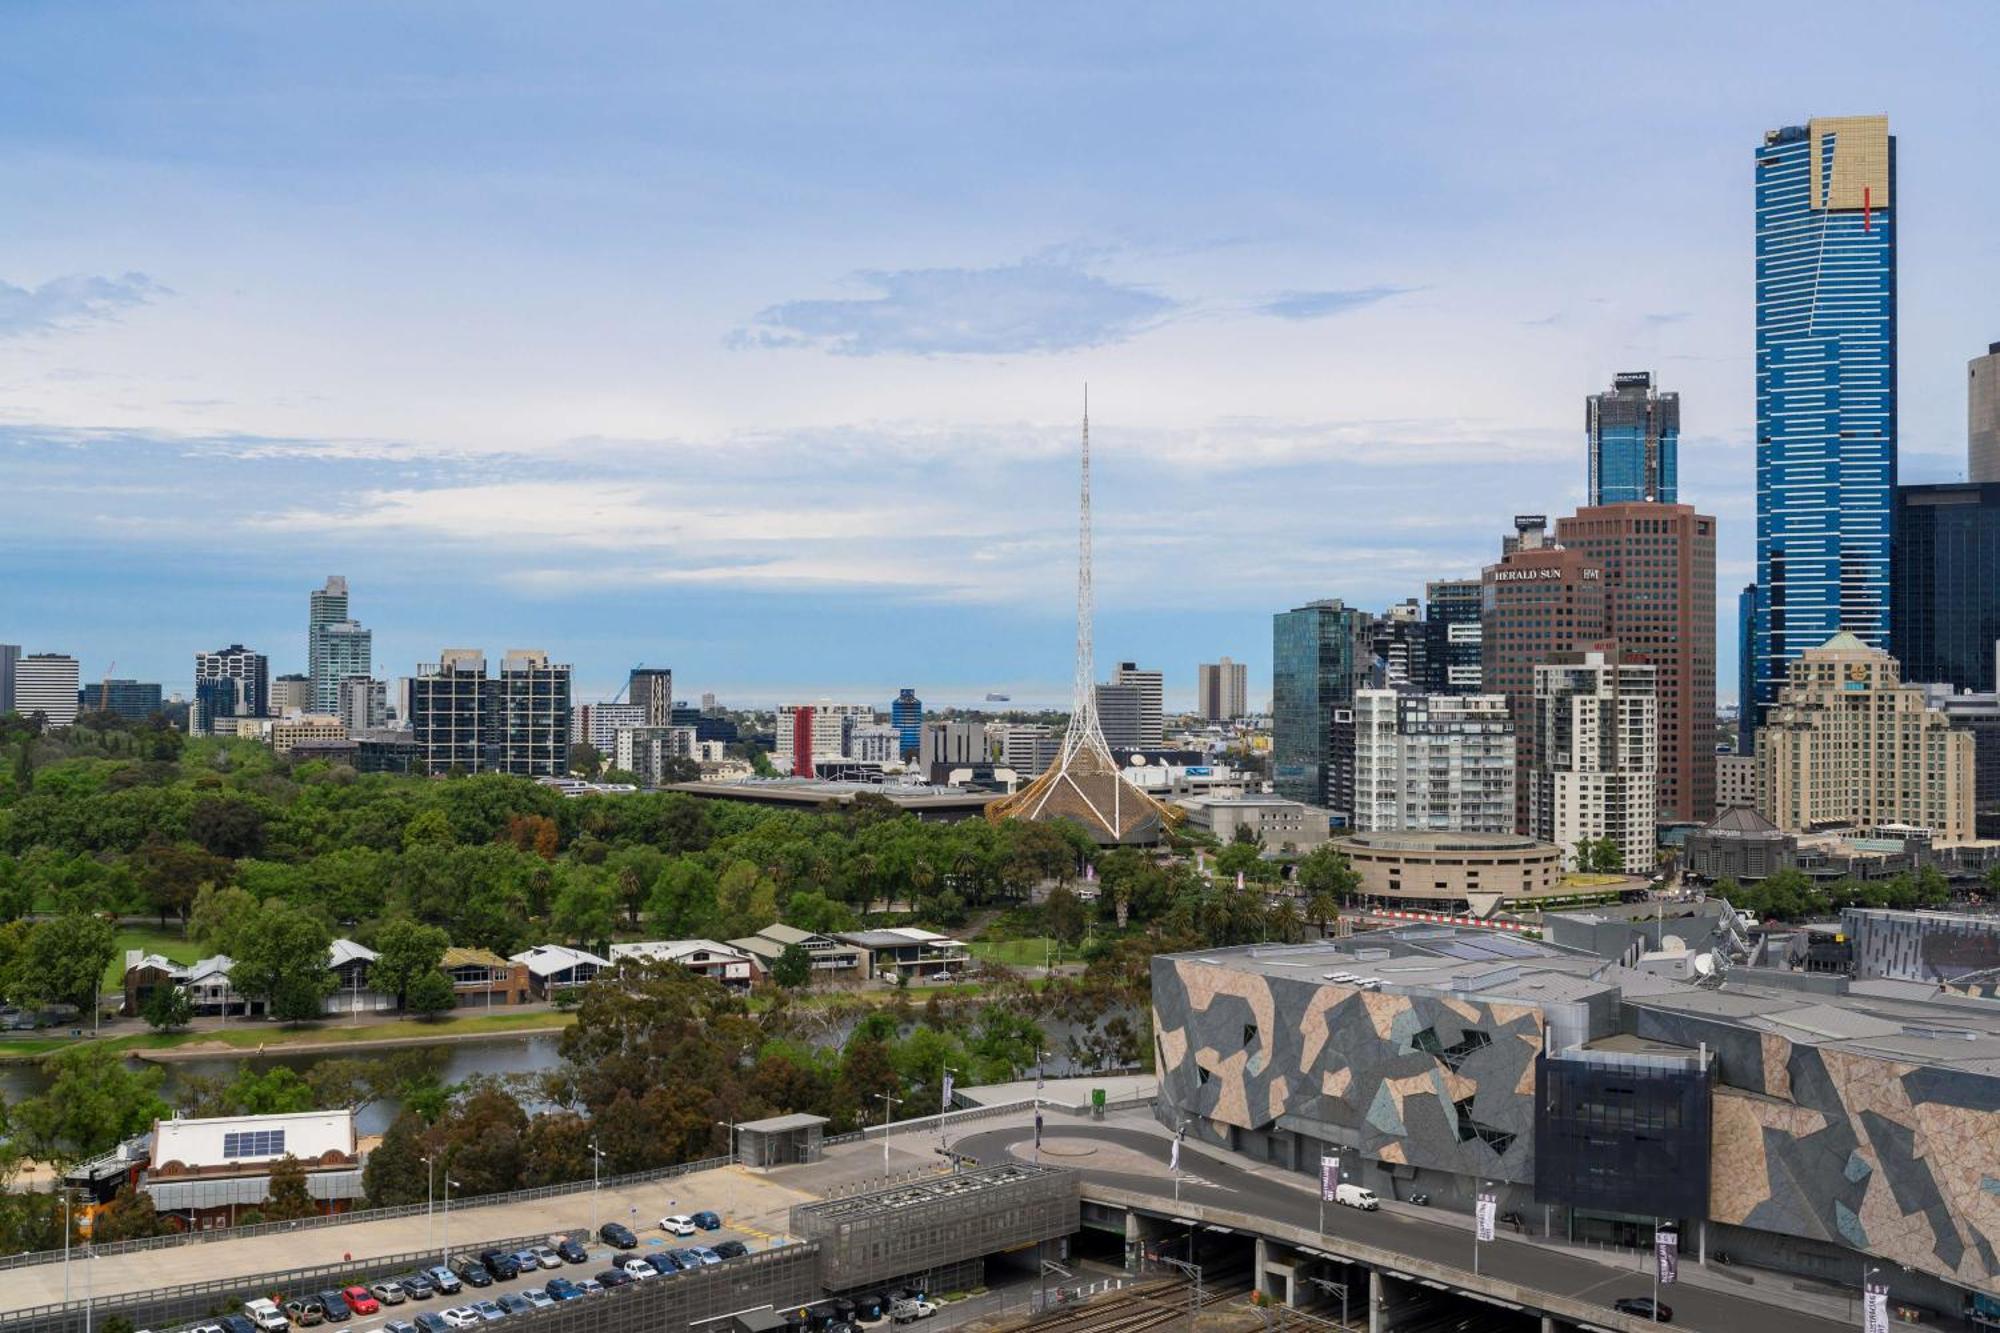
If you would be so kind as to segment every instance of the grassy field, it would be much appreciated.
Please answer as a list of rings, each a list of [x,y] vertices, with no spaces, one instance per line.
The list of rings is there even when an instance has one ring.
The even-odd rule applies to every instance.
[[[977,940],[969,942],[967,947],[972,957],[983,962],[995,962],[1014,968],[1041,967],[1052,955],[1059,961],[1063,951],[1059,945],[1051,952],[1048,937],[1039,937],[993,941]]]

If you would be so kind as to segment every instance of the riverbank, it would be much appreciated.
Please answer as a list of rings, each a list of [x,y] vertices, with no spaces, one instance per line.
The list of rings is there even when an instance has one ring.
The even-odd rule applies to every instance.
[[[145,1032],[77,1038],[62,1036],[0,1040],[0,1063],[38,1061],[55,1052],[77,1045],[94,1044],[150,1062],[205,1059],[220,1056],[252,1056],[324,1052],[333,1047],[344,1049],[384,1049],[559,1034],[574,1021],[574,1014],[545,1009],[530,1013],[457,1016],[436,1020],[397,1018],[386,1021],[352,1023],[328,1022],[311,1026],[289,1027],[254,1022],[233,1027],[165,1033]]]

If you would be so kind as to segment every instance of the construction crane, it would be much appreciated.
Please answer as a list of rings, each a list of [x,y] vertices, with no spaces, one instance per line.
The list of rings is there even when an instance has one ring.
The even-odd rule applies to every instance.
[[[612,706],[623,702],[629,689],[632,674],[644,669],[646,664],[642,662],[635,665],[628,674],[627,680],[609,702]]]

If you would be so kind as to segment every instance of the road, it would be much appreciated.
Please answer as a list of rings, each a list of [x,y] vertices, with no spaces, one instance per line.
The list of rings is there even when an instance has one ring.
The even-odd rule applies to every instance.
[[[1158,1170],[1139,1174],[1127,1153],[1115,1153],[1109,1166],[1093,1167],[1089,1155],[1044,1158],[1080,1171],[1087,1198],[1091,1182],[1158,1197],[1162,1214],[1188,1216],[1188,1206],[1205,1204],[1263,1216],[1310,1231],[1318,1226],[1319,1206],[1312,1187],[1289,1189],[1233,1163],[1228,1157],[1183,1144],[1181,1202],[1177,1206],[1160,1133],[1135,1128],[1051,1122],[1049,1138],[1092,1140],[1158,1161]],[[1480,1272],[1528,1287],[1606,1306],[1618,1297],[1651,1294],[1650,1277],[1630,1267],[1618,1268],[1589,1258],[1503,1237],[1481,1247]],[[1373,1245],[1470,1272],[1472,1243],[1469,1217],[1440,1212],[1435,1219],[1387,1211],[1371,1213],[1329,1205],[1325,1235]],[[1662,1300],[1674,1310],[1676,1324],[1722,1333],[1835,1333],[1852,1325],[1756,1300],[1682,1283],[1663,1291]],[[953,1147],[986,1163],[1031,1154],[1033,1126],[1011,1124],[969,1131]]]

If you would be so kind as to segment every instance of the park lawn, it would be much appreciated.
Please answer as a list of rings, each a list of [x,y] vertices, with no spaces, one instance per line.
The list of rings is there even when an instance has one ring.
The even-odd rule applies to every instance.
[[[1027,938],[995,941],[977,940],[968,942],[967,948],[972,957],[982,962],[993,962],[1015,968],[1040,967],[1052,956],[1059,958],[1062,951],[1059,945],[1051,951],[1049,937],[1038,936]]]
[[[107,966],[103,985],[106,992],[118,992],[123,989],[126,951],[134,949],[161,955],[177,963],[186,964],[196,961],[202,956],[200,947],[172,927],[164,931],[154,927],[122,925],[116,929],[114,955]]]

